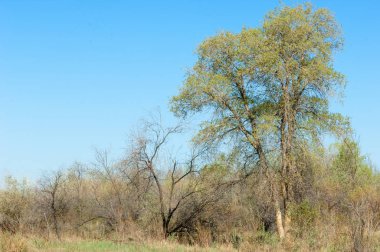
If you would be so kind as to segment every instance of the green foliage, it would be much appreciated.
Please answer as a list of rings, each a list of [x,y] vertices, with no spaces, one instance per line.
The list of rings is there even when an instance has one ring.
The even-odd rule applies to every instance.
[[[321,133],[326,132],[342,134],[349,129],[348,120],[340,114],[328,112],[329,98],[342,90],[345,83],[343,75],[333,68],[333,53],[341,47],[343,41],[339,27],[331,13],[325,9],[312,10],[311,5],[301,5],[294,8],[286,7],[277,9],[267,15],[261,28],[246,28],[236,34],[228,32],[221,33],[204,41],[197,50],[198,60],[188,75],[178,95],[171,99],[171,109],[179,118],[204,111],[211,113],[211,117],[201,125],[201,129],[195,139],[196,143],[218,143],[225,138],[234,138],[233,143],[243,150],[247,145],[254,149],[270,149],[279,144],[279,129],[283,121],[285,110],[289,111],[287,116],[297,138],[318,141]]]
[[[231,242],[233,246],[233,248],[238,249],[240,248],[242,242],[242,238],[237,232],[233,232],[231,235]]]
[[[265,231],[264,230],[261,230],[257,231],[254,242],[257,242],[258,244],[265,245],[269,245],[275,247],[278,243],[279,242],[278,238],[274,233]]]
[[[368,163],[365,156],[361,156],[358,143],[346,137],[341,143],[336,145],[337,153],[333,160],[332,165],[333,172],[334,178],[338,182],[344,186],[348,186],[352,189],[356,186],[360,186],[369,183],[373,180],[373,171],[371,167]]]
[[[313,229],[313,225],[314,225],[318,215],[317,209],[313,206],[306,200],[298,204],[293,204],[290,210],[290,212],[291,218],[294,224],[293,228],[297,237],[301,237],[306,233]]]

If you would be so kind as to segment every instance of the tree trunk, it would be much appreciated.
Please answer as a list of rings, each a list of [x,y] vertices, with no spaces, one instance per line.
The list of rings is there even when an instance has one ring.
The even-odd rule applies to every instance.
[[[59,229],[58,222],[57,218],[55,213],[54,212],[53,217],[54,227],[56,235],[59,241],[60,240],[61,240]]]
[[[285,236],[285,231],[283,223],[283,218],[281,208],[280,208],[278,200],[275,200],[275,204],[276,220],[277,231],[280,239],[281,241],[284,240]]]
[[[284,220],[285,218],[284,228],[285,234],[288,234],[289,231],[291,226],[291,219],[288,209],[285,213]]]
[[[61,240],[59,229],[58,221],[57,216],[57,211],[55,207],[55,191],[52,195],[52,201],[51,206],[53,221],[54,229],[56,236],[58,240]]]
[[[169,225],[169,221],[166,217],[165,213],[164,198],[162,187],[157,175],[155,171],[154,170],[153,165],[149,161],[148,167],[153,177],[158,190],[160,206],[160,211],[162,222],[162,227],[163,235],[164,239],[167,239],[169,234],[169,230],[168,229]]]
[[[290,229],[291,221],[289,210],[289,203],[293,202],[293,184],[295,183],[294,179],[294,169],[295,169],[293,157],[293,144],[295,117],[294,112],[290,98],[289,89],[289,82],[287,79],[282,88],[283,93],[282,102],[283,102],[282,107],[281,123],[280,127],[281,141],[281,187],[283,206],[283,226],[285,237]]]
[[[275,175],[276,175],[274,172],[269,170],[269,167],[264,153],[261,147],[261,144],[256,147],[259,156],[261,167],[264,169],[265,173],[264,173],[269,183],[271,192],[271,198],[275,212],[276,218],[276,224],[277,230],[280,240],[284,240],[286,233],[284,227],[283,215],[282,212],[280,204],[280,200],[278,187],[278,182]]]
[[[165,218],[162,219],[163,229],[163,235],[165,240],[167,239],[169,235],[169,231],[168,224],[169,224],[167,219]]]

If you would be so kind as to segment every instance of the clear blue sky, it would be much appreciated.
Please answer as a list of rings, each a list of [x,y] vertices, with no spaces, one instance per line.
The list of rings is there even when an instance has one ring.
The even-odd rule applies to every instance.
[[[0,5],[0,177],[11,174],[20,177],[26,176],[35,179],[44,171],[68,166],[75,160],[87,162],[92,159],[94,147],[109,148],[117,154],[122,153],[130,129],[151,110],[160,107],[164,116],[170,121],[172,117],[168,109],[168,99],[176,93],[183,80],[186,69],[190,68],[195,60],[194,50],[202,40],[221,31],[239,32],[242,27],[253,27],[259,25],[266,13],[280,3],[276,0],[216,1],[135,1],[67,0],[63,1],[1,0]],[[343,105],[334,105],[333,109],[351,117],[353,126],[360,141],[363,152],[369,155],[376,165],[380,165],[380,80],[380,31],[380,1],[336,1],[312,1],[316,7],[328,7],[334,14],[343,27],[345,38],[345,48],[336,56],[336,67],[347,76],[348,84]],[[282,1],[287,4],[293,5],[302,1]]]

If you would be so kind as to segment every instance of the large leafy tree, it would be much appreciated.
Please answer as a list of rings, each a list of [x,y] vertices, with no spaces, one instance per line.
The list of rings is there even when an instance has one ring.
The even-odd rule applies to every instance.
[[[294,184],[298,175],[295,155],[311,140],[319,140],[321,133],[341,129],[345,119],[340,115],[329,112],[329,97],[344,87],[344,77],[333,68],[333,53],[343,45],[340,30],[331,13],[325,9],[313,10],[309,4],[293,8],[287,7],[279,8],[267,15],[261,27],[253,29],[244,29],[239,33],[235,34],[228,32],[221,33],[204,41],[197,50],[198,59],[178,95],[172,98],[172,110],[177,116],[185,117],[193,113],[207,111],[211,117],[203,123],[196,140],[205,143],[216,143],[232,135],[240,147],[250,151],[251,155],[259,164],[271,185],[272,202],[276,213],[277,227],[280,237],[284,238],[290,225],[289,206],[294,200]],[[280,162],[271,162],[273,155]]]

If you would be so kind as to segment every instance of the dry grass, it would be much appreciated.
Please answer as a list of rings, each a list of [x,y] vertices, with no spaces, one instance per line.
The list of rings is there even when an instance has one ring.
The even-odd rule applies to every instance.
[[[28,248],[28,241],[20,235],[12,235],[7,233],[3,233],[1,234],[0,235],[0,251],[5,252],[25,252],[29,251]]]
[[[126,242],[107,240],[81,239],[76,237],[66,237],[61,241],[51,239],[41,238],[37,236],[30,236],[26,237],[19,234],[13,235],[6,233],[0,233],[0,252],[73,252],[95,252],[99,251],[120,252],[124,251],[151,252],[164,252],[168,251],[177,252],[215,252],[220,251],[224,252],[247,251],[348,251],[350,248],[347,241],[348,237],[342,237],[338,240],[336,236],[318,234],[314,237],[306,237],[303,239],[295,239],[291,241],[283,242],[279,242],[275,235],[266,233],[253,237],[244,237],[238,248],[232,243],[229,245],[222,245],[208,244],[203,247],[182,245],[174,241],[159,241],[155,240],[133,241],[124,241]],[[373,238],[372,244],[367,244],[369,251],[380,251],[380,235]],[[326,226],[326,232],[321,232],[327,234],[329,230]]]
[[[181,245],[176,243],[163,241],[161,242],[135,243],[137,242],[119,243],[110,241],[102,240],[67,240],[61,241],[51,240],[35,239],[29,238],[29,251],[36,252],[60,252],[64,251],[73,252],[77,252],[81,251],[86,252],[99,251],[120,252],[124,251],[151,252],[164,252],[168,251],[179,252],[204,252],[208,251],[215,252],[220,251],[228,252],[237,251],[229,247],[208,248],[203,248],[196,246],[189,246]]]

